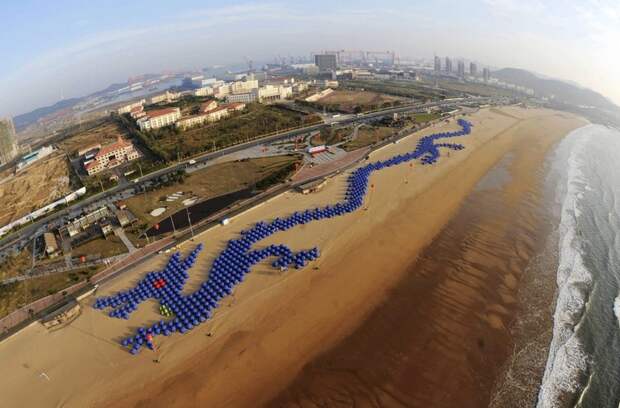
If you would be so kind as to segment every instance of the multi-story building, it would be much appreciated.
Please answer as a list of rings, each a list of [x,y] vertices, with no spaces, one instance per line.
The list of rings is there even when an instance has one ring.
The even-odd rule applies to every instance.
[[[441,60],[439,56],[435,56],[434,59],[434,71],[438,73],[439,72],[441,71]]]
[[[246,104],[244,103],[231,103],[225,106],[227,108],[229,112],[240,111],[244,110],[246,108]]]
[[[139,119],[137,122],[138,125],[142,131],[161,128],[167,126],[174,125],[181,116],[180,109],[178,108],[165,108],[167,109],[162,109],[147,111],[145,116]]]
[[[213,94],[216,98],[221,99],[225,98],[225,97],[231,93],[230,90],[230,86],[228,85],[224,84],[214,88],[214,92]]]
[[[84,167],[89,176],[115,167],[126,162],[139,158],[140,154],[135,148],[133,144],[119,137],[115,143],[102,147],[95,155],[93,159],[84,162]]]
[[[230,103],[251,103],[257,101],[258,101],[258,95],[259,91],[255,89],[256,90],[246,93],[231,95],[226,96],[226,101]]]
[[[227,117],[229,114],[228,108],[225,106],[221,106],[204,113],[207,117],[207,121],[210,122],[214,122],[218,121],[223,118]]]
[[[0,119],[0,164],[3,164],[9,162],[16,157],[19,152],[17,141],[15,135],[15,131],[13,123],[11,119],[7,118],[8,119]]]
[[[333,54],[316,54],[315,57],[315,65],[319,68],[319,72],[329,72],[337,70],[337,56]]]
[[[272,102],[282,100],[292,96],[292,86],[279,86],[267,85],[258,89],[258,101],[262,103],[265,102]]]
[[[488,82],[491,78],[491,73],[489,68],[484,68],[483,71],[483,78],[485,82]]]
[[[167,90],[167,91],[161,94],[155,95],[150,98],[149,101],[150,104],[156,104],[164,102],[165,103],[170,103],[175,101],[179,99],[180,97],[180,93],[173,92]]]
[[[230,93],[234,95],[237,94],[241,94],[248,93],[255,89],[258,89],[259,85],[258,84],[258,80],[252,79],[248,79],[243,81],[237,81],[230,84]]]
[[[209,86],[213,86],[217,81],[216,78],[205,78],[202,76],[196,76],[198,77],[193,77],[191,80],[192,85],[195,87],[200,88]]]
[[[185,129],[204,124],[204,123],[209,122],[209,115],[204,113],[200,114],[184,117],[180,119],[175,123],[178,128]]]
[[[465,76],[465,65],[464,61],[458,61],[457,66],[457,71],[458,75],[460,78],[464,78]]]
[[[126,105],[124,105],[118,108],[117,113],[120,114],[131,113],[132,109],[139,106],[143,106],[146,102],[145,98],[140,100]]]
[[[193,94],[195,95],[193,96],[206,96],[213,95],[213,88],[209,86],[205,86],[194,90]]]
[[[450,58],[449,57],[445,57],[445,70],[447,73],[451,73],[453,71],[452,62]]]
[[[215,109],[218,105],[217,101],[213,100],[211,100],[201,104],[200,111],[200,112],[204,113],[209,111]]]
[[[470,75],[474,77],[476,77],[478,74],[477,70],[478,71],[476,63],[472,62],[470,64],[469,70],[470,68]]]

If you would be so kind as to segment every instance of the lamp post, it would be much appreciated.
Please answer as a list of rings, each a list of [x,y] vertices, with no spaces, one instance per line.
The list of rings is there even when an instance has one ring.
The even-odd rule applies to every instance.
[[[187,217],[189,223],[190,229],[192,236],[192,241],[194,238],[194,232],[193,227],[191,221],[190,213],[189,212],[188,207],[186,207],[186,211]]]

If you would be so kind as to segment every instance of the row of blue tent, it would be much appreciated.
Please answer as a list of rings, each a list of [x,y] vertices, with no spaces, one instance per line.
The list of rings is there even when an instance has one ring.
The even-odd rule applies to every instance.
[[[153,349],[152,337],[159,335],[167,336],[175,332],[186,333],[209,318],[221,299],[231,294],[236,285],[242,282],[253,266],[270,257],[276,258],[272,266],[283,270],[292,265],[298,269],[321,256],[317,247],[296,253],[284,245],[270,245],[260,250],[251,250],[252,246],[277,232],[285,231],[296,226],[353,212],[361,206],[368,189],[369,178],[372,172],[413,160],[420,159],[423,164],[432,164],[438,159],[440,147],[461,150],[463,145],[445,143],[435,144],[434,140],[470,134],[472,124],[462,119],[458,120],[461,130],[434,134],[421,138],[414,151],[396,156],[389,159],[368,164],[357,169],[350,175],[344,201],[333,205],[296,212],[285,218],[277,218],[269,222],[260,221],[250,229],[242,232],[239,238],[230,240],[226,247],[214,261],[206,281],[202,283],[199,289],[188,295],[181,293],[189,277],[189,270],[194,264],[204,245],[200,244],[183,260],[180,253],[173,254],[162,271],[148,273],[133,289],[108,297],[103,297],[96,300],[94,307],[100,309],[111,307],[110,317],[127,319],[140,303],[148,299],[156,299],[175,315],[173,319],[166,321],[162,320],[149,327],[140,327],[134,336],[122,339],[122,346],[131,346],[130,352],[135,355],[143,345]]]

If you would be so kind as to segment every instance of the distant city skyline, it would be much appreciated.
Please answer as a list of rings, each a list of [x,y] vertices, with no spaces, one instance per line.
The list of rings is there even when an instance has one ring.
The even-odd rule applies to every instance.
[[[489,66],[522,68],[548,76],[576,82],[601,93],[620,104],[620,80],[615,73],[620,61],[616,48],[620,38],[620,4],[610,1],[475,0],[467,3],[452,0],[376,3],[366,0],[333,3],[321,0],[313,3],[231,1],[223,5],[219,2],[191,0],[177,6],[162,0],[126,2],[113,0],[101,3],[85,4],[76,0],[61,0],[54,2],[8,0],[0,10],[3,23],[0,44],[3,62],[0,66],[0,116],[14,116],[67,98],[83,96],[134,75],[165,70],[199,69],[209,65],[242,62],[247,55],[255,61],[270,59],[274,56],[305,55],[327,49],[352,49],[393,50],[402,55],[432,59],[434,54],[477,61]]]

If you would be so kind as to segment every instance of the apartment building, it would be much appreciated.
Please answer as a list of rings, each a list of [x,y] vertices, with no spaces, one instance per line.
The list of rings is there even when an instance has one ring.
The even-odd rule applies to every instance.
[[[162,127],[173,125],[180,119],[181,115],[179,108],[168,108],[164,109],[153,110],[146,112],[146,115],[138,120],[137,123],[141,130],[143,131],[161,128]]]

